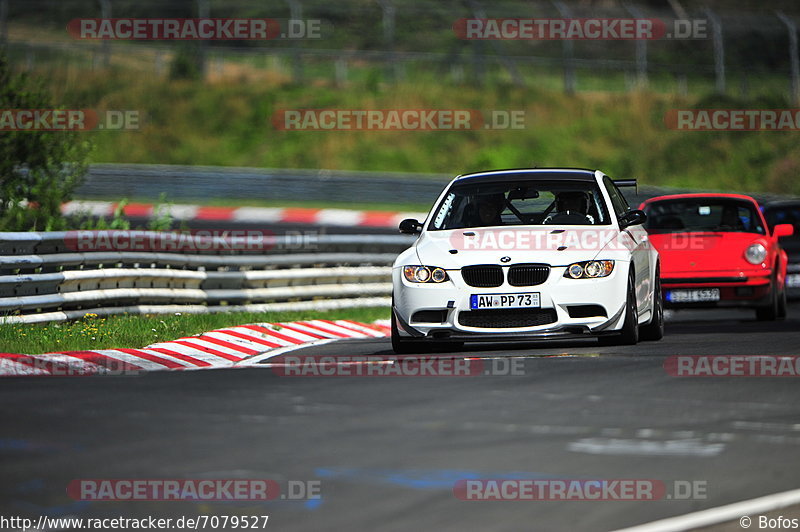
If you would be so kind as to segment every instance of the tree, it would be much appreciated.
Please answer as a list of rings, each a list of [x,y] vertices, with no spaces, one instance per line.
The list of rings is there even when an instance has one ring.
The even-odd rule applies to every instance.
[[[0,231],[59,230],[66,228],[60,209],[62,203],[69,200],[77,187],[82,183],[87,167],[86,160],[92,145],[84,138],[80,137],[86,133],[63,131],[42,131],[26,130],[18,131],[0,130]],[[17,109],[55,109],[50,95],[39,82],[31,80],[27,75],[13,72],[5,55],[0,52],[0,112]]]

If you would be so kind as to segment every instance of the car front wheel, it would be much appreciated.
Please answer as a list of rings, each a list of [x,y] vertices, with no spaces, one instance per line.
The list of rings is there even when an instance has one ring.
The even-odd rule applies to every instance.
[[[598,339],[600,345],[634,345],[638,343],[639,337],[638,314],[638,308],[636,300],[633,272],[629,276],[626,303],[624,323],[620,333],[616,335],[600,336]]]
[[[660,266],[656,266],[655,285],[653,296],[653,316],[650,323],[642,327],[640,331],[640,336],[642,340],[649,341],[656,341],[662,339],[664,335],[664,323],[663,300],[660,277]]]

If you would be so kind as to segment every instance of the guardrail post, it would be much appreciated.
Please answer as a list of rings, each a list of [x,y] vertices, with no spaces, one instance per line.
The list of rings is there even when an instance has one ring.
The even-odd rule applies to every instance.
[[[102,53],[101,56],[101,63],[103,67],[108,67],[110,63],[111,47],[111,42],[107,39],[103,39],[101,46]],[[111,0],[99,0],[101,11],[101,18],[107,19],[112,17],[112,7]]]
[[[302,82],[303,78],[303,60],[301,52],[297,49],[297,45],[292,46],[292,64],[293,80],[296,84]],[[290,21],[299,21],[302,19],[302,5],[300,0],[286,0],[290,8]]]
[[[569,95],[576,93],[576,77],[574,63],[574,43],[568,39],[562,40],[562,61],[564,73],[564,92]],[[560,0],[550,0],[559,12],[560,16],[564,18],[572,18],[572,13],[566,4]]]
[[[205,80],[207,71],[207,55],[208,41],[204,40],[199,43],[199,47],[197,55],[197,66],[200,73],[200,78]],[[210,9],[209,0],[196,0],[197,16],[202,19],[206,19],[210,17]]]
[[[721,94],[724,94],[726,90],[726,76],[724,58],[724,53],[723,30],[720,18],[708,7],[705,11],[712,26],[712,38],[714,58],[716,86],[716,91]]]
[[[637,84],[641,87],[646,87],[648,84],[648,71],[647,48],[647,39],[635,39],[635,53],[637,77]],[[625,9],[635,18],[640,19],[644,19],[645,17],[641,10],[637,7],[626,2],[624,4]]]
[[[775,13],[779,19],[786,25],[789,37],[789,50],[791,75],[791,97],[793,105],[800,105],[800,60],[798,56],[798,43],[797,26],[795,22],[780,11]]]
[[[384,44],[388,52],[389,64],[387,70],[388,77],[394,81],[400,78],[397,62],[397,58],[394,49],[394,45],[396,21],[396,9],[391,0],[376,0],[382,9],[382,24]]]
[[[500,63],[508,72],[511,77],[514,84],[519,87],[524,87],[525,83],[514,62],[508,58],[506,54],[502,51],[498,42],[490,38],[489,43],[495,51],[497,59]],[[481,19],[486,19],[487,17],[485,11],[478,0],[470,0],[469,4],[475,17]]]

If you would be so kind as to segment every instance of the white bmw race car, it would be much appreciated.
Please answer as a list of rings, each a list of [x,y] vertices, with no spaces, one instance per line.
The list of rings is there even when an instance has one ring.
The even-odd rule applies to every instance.
[[[490,171],[458,176],[446,187],[423,224],[410,218],[400,224],[400,232],[420,235],[412,247],[400,254],[393,265],[392,344],[396,353],[417,353],[433,343],[448,342],[458,345],[466,341],[502,341],[595,336],[604,344],[634,344],[640,339],[657,340],[663,336],[663,306],[659,278],[659,256],[642,227],[644,212],[630,208],[617,186],[635,186],[635,180],[614,181],[600,171],[563,168],[538,168]]]

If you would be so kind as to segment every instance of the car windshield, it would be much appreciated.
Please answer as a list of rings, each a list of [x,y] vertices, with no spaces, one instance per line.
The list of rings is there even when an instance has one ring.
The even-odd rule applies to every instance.
[[[771,230],[778,224],[790,224],[794,226],[795,233],[792,238],[797,239],[800,235],[800,204],[796,205],[783,205],[768,207],[764,209],[764,215]]]
[[[646,230],[651,233],[700,232],[744,232],[766,234],[760,218],[756,212],[753,204],[742,200],[718,198],[691,198],[659,201],[649,204],[645,210],[647,215]]]
[[[453,185],[435,211],[428,226],[428,230],[442,230],[494,226],[533,225],[608,225],[611,221],[598,185],[593,182],[554,180],[526,180],[528,181],[466,183]]]

